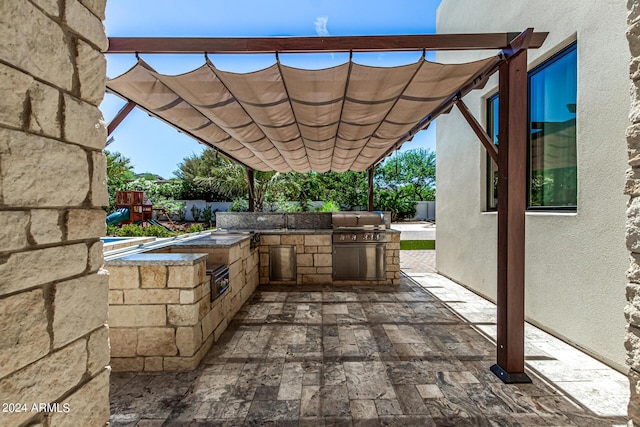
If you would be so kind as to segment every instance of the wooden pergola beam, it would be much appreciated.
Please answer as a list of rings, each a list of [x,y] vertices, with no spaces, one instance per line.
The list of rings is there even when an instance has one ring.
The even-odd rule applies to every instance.
[[[456,104],[463,116],[467,121],[474,132],[489,154],[496,164],[498,163],[498,148],[493,142],[484,129],[480,124],[475,118],[464,102],[461,99],[456,102]]]
[[[387,51],[448,50],[487,50],[508,48],[514,40],[514,33],[481,33],[477,34],[432,34],[410,35],[361,36],[264,37],[210,38],[121,37],[110,37],[107,54],[157,53],[162,54],[229,53],[274,53],[353,52]],[[532,33],[528,47],[533,48],[540,47],[549,33]]]
[[[535,33],[533,28],[527,28],[526,30],[519,34],[511,40],[508,47],[504,48],[502,53],[507,57],[516,55],[520,51],[535,47],[537,46],[532,46]]]
[[[119,125],[137,105],[134,101],[128,101],[125,105],[116,115],[111,122],[107,125],[107,136],[111,135]]]

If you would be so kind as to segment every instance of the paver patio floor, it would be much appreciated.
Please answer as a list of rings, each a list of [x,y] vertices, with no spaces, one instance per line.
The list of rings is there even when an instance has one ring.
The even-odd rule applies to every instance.
[[[403,274],[401,287],[260,286],[251,300],[243,307],[227,330],[195,371],[186,373],[113,373],[111,379],[111,426],[394,426],[606,426],[627,424],[625,418],[598,416],[534,375],[532,384],[504,385],[488,369],[495,361],[495,346],[466,320],[452,311],[422,285]]]

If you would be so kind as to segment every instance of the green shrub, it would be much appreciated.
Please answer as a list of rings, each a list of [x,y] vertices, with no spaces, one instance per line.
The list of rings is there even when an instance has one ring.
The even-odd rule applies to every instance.
[[[168,216],[173,217],[173,218],[180,217],[180,212],[185,211],[186,213],[186,203],[182,202],[173,201],[173,200],[164,199],[154,205],[154,208],[159,208],[164,209]]]
[[[328,201],[318,210],[321,212],[339,212],[340,210],[340,206],[339,208],[338,204],[333,201]]]
[[[178,211],[177,214],[178,217],[181,222],[185,222],[186,220],[186,204],[184,203],[182,203],[182,205]]]
[[[143,232],[144,236],[151,236],[163,238],[164,237],[169,237],[175,235],[164,227],[155,225],[151,225],[143,228]]]
[[[124,225],[118,230],[117,235],[121,237],[139,237],[144,236],[144,232],[143,228],[139,225],[135,224],[128,224]]]
[[[204,210],[203,208],[202,215],[204,220],[207,227],[211,227],[212,225],[213,212],[212,208],[210,204],[206,204]]]
[[[229,207],[228,210],[230,212],[247,212],[248,210],[248,201],[244,199],[235,199]]]
[[[190,226],[186,229],[187,234],[188,233],[193,233],[200,232],[204,231],[204,227],[200,224],[194,224]]]
[[[377,210],[387,211],[391,211],[391,220],[394,222],[407,218],[411,218],[415,216],[416,208],[416,203],[405,195],[389,190],[379,190],[375,192],[374,205]]]
[[[107,225],[107,229],[106,234],[108,236],[117,236],[120,228],[115,225]]]
[[[287,201],[281,201],[277,203],[277,211],[282,212],[288,213],[295,212],[302,212],[302,210],[299,205],[293,202]]]
[[[190,208],[192,215],[194,221],[198,221],[200,217],[201,211],[195,204]]]

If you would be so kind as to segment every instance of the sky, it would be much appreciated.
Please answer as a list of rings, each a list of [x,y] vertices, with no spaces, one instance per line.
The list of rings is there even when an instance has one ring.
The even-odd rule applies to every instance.
[[[209,37],[379,35],[435,33],[436,10],[441,0],[279,0],[275,1],[245,0],[222,1],[218,0],[110,0],[107,4],[105,26],[108,37]],[[206,147],[138,109],[134,109],[112,134],[114,140],[106,150],[119,152],[130,159],[136,173],[150,172],[169,179],[185,157],[202,152]],[[275,63],[275,54],[241,55],[208,55],[212,62],[223,71],[248,72],[265,68]],[[140,57],[160,72],[166,74],[178,74],[188,72],[204,64],[204,55],[161,55],[141,54]],[[283,64],[300,68],[317,69],[340,65],[348,61],[348,53],[320,54],[282,54],[279,59]],[[375,66],[394,66],[416,62],[423,52],[388,52],[384,53],[353,53],[353,62]],[[136,64],[135,55],[109,54],[107,58],[107,76],[113,79]],[[427,148],[435,150],[435,123],[428,129],[417,134],[412,141],[404,144],[401,151],[414,148]],[[107,124],[124,105],[125,101],[108,93],[100,106]],[[435,54],[427,52],[427,59],[434,60]]]

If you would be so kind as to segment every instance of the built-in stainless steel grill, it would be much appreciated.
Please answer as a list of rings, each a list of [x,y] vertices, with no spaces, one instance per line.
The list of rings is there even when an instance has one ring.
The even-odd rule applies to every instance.
[[[211,287],[210,301],[212,302],[221,295],[228,289],[229,285],[229,269],[227,265],[216,264],[211,266],[207,269],[206,273],[210,278],[210,289]]]
[[[341,212],[332,214],[333,242],[333,280],[382,280],[386,279],[385,266],[385,250],[386,234],[384,220],[384,215],[380,212]]]

